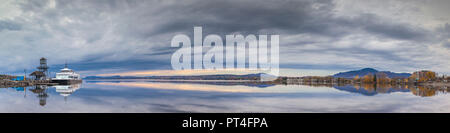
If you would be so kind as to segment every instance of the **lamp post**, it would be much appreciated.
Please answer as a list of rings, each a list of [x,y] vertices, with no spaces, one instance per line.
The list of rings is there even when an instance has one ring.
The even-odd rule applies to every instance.
[[[26,74],[27,76],[26,72],[26,69],[24,69],[24,80],[26,80]]]

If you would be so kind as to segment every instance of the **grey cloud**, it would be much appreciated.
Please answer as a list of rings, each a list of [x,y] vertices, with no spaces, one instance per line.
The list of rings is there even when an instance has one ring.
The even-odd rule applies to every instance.
[[[410,40],[421,40],[425,39],[427,31],[419,27],[414,27],[410,25],[406,24],[391,22],[383,21],[383,19],[379,17],[372,14],[362,14],[356,21],[360,20],[363,23],[360,23],[366,31],[373,33],[382,35],[385,37],[397,39]]]
[[[137,8],[126,15],[118,22],[127,23],[117,27],[120,32],[137,36],[138,37],[146,37],[158,34],[162,34],[178,32],[190,32],[193,26],[203,26],[205,33],[210,32],[220,34],[228,34],[234,32],[239,32],[244,34],[249,33],[257,33],[267,29],[274,34],[278,32],[294,32],[307,33],[311,32],[323,34],[332,34],[327,22],[319,19],[328,17],[328,13],[333,7],[331,0],[313,1],[277,1],[269,0],[260,2],[248,0],[240,1],[235,0],[229,1],[222,1],[218,0],[206,1],[195,0],[191,1],[185,1],[172,3],[173,1],[160,3],[153,1],[148,1],[141,5],[132,8]],[[311,6],[314,4],[321,4],[320,8],[315,9]]]
[[[438,33],[439,33],[437,38],[440,40],[442,45],[447,48],[450,49],[450,24],[446,23],[444,26],[440,27],[437,29]]]
[[[374,14],[366,13],[352,18],[340,17],[334,16],[333,12],[334,4],[332,0],[312,1],[305,0],[299,1],[271,1],[257,2],[248,0],[240,1],[191,1],[184,4],[177,4],[161,7],[157,12],[169,17],[162,20],[163,22],[152,32],[156,33],[177,32],[191,31],[192,26],[202,26],[206,29],[219,33],[224,34],[235,32],[240,32],[245,34],[261,32],[267,29],[275,34],[285,33],[288,34],[297,34],[302,33],[315,34],[335,37],[339,37],[354,33],[359,31],[382,35],[384,37],[407,40],[422,40],[427,31],[421,28],[406,24],[389,21]]]
[[[329,13],[333,7],[333,3],[329,0],[315,1],[276,1],[270,0],[262,2],[258,2],[247,0],[242,1],[195,1],[188,5],[172,5],[165,9],[175,9],[173,10],[166,10],[170,16],[177,18],[169,20],[169,23],[163,24],[157,32],[171,31],[171,32],[183,30],[187,27],[189,28],[195,25],[199,25],[218,33],[225,34],[236,32],[240,32],[244,34],[253,33],[257,33],[265,29],[268,29],[276,34],[279,32],[283,32],[329,34],[333,33],[329,27],[328,21],[320,20],[329,17]],[[322,6],[316,9],[311,6],[314,4],[319,4]]]
[[[364,60],[368,57],[389,61],[402,61],[402,64],[409,64],[410,58],[397,55],[396,53],[410,50],[418,45],[422,48],[437,40],[433,36],[435,32],[422,27],[402,22],[397,22],[375,13],[359,13],[354,17],[338,16],[334,13],[337,2],[330,0],[265,0],[261,1],[249,0],[189,0],[183,1],[161,0],[82,0],[78,1],[66,0],[57,0],[54,8],[50,6],[50,1],[38,1],[32,0],[18,2],[24,15],[13,18],[11,22],[0,20],[0,36],[15,42],[15,48],[3,54],[8,55],[33,48],[37,50],[21,55],[14,55],[14,58],[19,58],[23,61],[33,61],[38,56],[52,56],[54,62],[63,62],[68,59],[73,59],[68,62],[78,63],[87,62],[104,67],[97,63],[124,62],[140,57],[145,58],[147,63],[165,61],[170,57],[159,58],[163,55],[167,55],[174,51],[169,45],[174,34],[185,33],[192,36],[193,26],[203,26],[204,35],[209,34],[217,34],[221,35],[234,33],[251,34],[279,34],[283,36],[296,35],[310,35],[312,39],[306,40],[299,38],[294,38],[287,43],[281,40],[281,58],[292,55],[283,50],[297,49],[305,45],[318,43],[321,49],[297,52],[310,52],[327,54],[336,56],[336,58],[354,56],[355,60]],[[413,46],[402,49],[381,49],[376,50],[360,46],[362,42],[349,42],[351,46],[344,48],[337,48],[331,47],[344,38],[353,35],[359,35],[368,42],[373,40],[402,41],[407,41]],[[439,31],[440,36],[438,40],[445,46],[449,44],[441,41],[449,39],[449,29],[447,25]],[[7,33],[3,30],[20,30],[20,33]],[[72,49],[64,53],[57,52],[65,49]],[[6,64],[0,65],[0,69],[11,65]],[[350,65],[363,65],[360,61]],[[293,64],[300,66],[314,65],[310,64]],[[315,38],[326,38],[324,42]],[[125,67],[136,67],[131,65]],[[418,52],[426,51],[425,49]],[[92,69],[96,68],[86,67]]]
[[[0,32],[4,30],[12,30],[14,31],[21,30],[21,25],[11,22],[7,21],[4,21],[0,20]]]

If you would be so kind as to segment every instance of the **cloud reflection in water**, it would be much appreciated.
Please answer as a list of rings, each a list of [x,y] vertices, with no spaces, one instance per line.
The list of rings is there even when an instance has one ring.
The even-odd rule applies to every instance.
[[[259,87],[240,85],[225,85],[178,83],[138,82],[87,82],[65,99],[58,93],[54,87],[48,87],[46,91],[48,95],[45,106],[40,106],[38,94],[30,92],[32,88],[27,88],[26,98],[24,95],[25,91],[17,91],[11,88],[4,88],[0,89],[0,112],[450,112],[450,108],[449,97],[447,93],[442,93],[429,97],[420,97],[412,94],[419,93],[412,90],[404,91],[381,90],[384,92],[369,96],[349,91],[327,87],[315,87],[299,85],[277,85],[265,87]]]

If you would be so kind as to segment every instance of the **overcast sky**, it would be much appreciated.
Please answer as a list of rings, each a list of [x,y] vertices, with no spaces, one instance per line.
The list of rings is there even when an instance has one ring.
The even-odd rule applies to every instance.
[[[52,68],[59,68],[67,60],[72,67],[86,75],[134,71],[157,70],[171,70],[170,57],[177,48],[170,48],[170,41],[174,35],[182,33],[192,36],[193,26],[202,26],[204,34],[217,34],[222,36],[235,33],[248,34],[280,34],[280,64],[282,69],[300,72],[315,72],[319,75],[340,71],[371,67],[381,70],[388,70],[398,72],[411,72],[420,69],[427,69],[450,75],[450,0],[379,0],[375,1],[347,0],[294,0],[290,1],[272,0],[154,0],[23,0],[1,0],[0,11],[0,73],[20,72],[24,69],[32,70],[38,65],[40,57],[47,57]]]

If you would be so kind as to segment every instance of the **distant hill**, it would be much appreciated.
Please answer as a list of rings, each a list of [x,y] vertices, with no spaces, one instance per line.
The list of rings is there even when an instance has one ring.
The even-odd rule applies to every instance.
[[[363,68],[365,69],[351,71],[336,73],[338,74],[333,75],[333,77],[348,78],[353,78],[357,75],[362,76],[364,76],[370,73],[373,74],[379,73],[381,72],[386,74],[389,78],[393,78],[397,77],[404,78],[410,77],[412,75],[409,73],[398,73],[387,71],[379,71],[375,69],[371,68]]]
[[[203,75],[183,76],[148,76],[144,77],[128,76],[88,76],[82,79],[155,79],[174,80],[260,80],[262,75],[264,77],[268,74],[261,73],[257,73],[257,74],[237,75],[228,74],[218,75]]]

